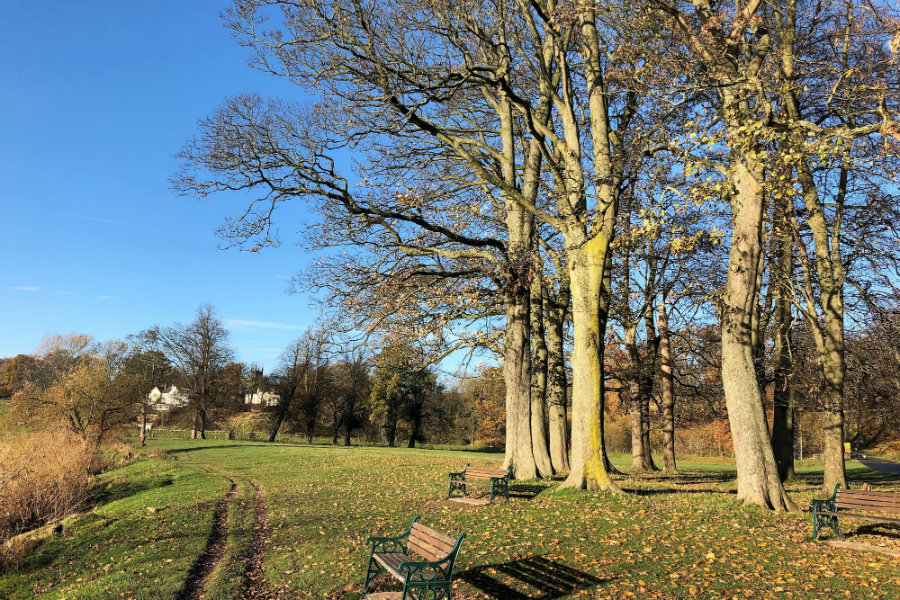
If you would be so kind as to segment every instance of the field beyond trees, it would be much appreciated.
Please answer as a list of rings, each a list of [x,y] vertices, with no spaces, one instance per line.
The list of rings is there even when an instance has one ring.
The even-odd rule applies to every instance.
[[[683,461],[679,477],[623,476],[616,479],[627,495],[553,492],[557,484],[539,480],[513,482],[511,502],[472,509],[444,503],[447,471],[461,469],[465,464],[497,466],[502,454],[354,447],[320,447],[184,440],[155,440],[133,463],[100,476],[95,508],[63,522],[62,532],[40,531],[30,535],[38,549],[0,583],[2,598],[176,598],[194,562],[206,547],[216,506],[236,481],[237,489],[229,504],[227,548],[207,587],[207,599],[244,598],[250,585],[263,597],[359,599],[368,557],[366,536],[401,534],[415,515],[442,532],[467,534],[456,569],[454,599],[571,598],[733,598],[897,598],[900,579],[893,556],[834,547],[810,540],[810,516],[804,512],[776,513],[753,507],[740,507],[735,498],[734,467],[725,461]],[[900,546],[897,530],[850,522],[843,524],[846,541],[881,546]],[[799,463],[798,482],[787,487],[800,506],[820,495],[821,463]],[[848,473],[853,486],[868,482],[876,489],[899,489],[900,479],[849,462]],[[263,539],[265,580],[252,585],[245,576]],[[267,524],[254,536],[255,511],[267,507]],[[622,469],[631,457],[613,456]]]

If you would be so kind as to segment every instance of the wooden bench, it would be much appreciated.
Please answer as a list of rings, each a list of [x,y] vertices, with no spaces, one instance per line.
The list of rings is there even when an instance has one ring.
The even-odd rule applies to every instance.
[[[365,596],[373,579],[380,574],[388,573],[403,584],[403,600],[411,599],[446,600],[451,599],[451,580],[455,561],[465,534],[459,535],[455,540],[449,536],[418,523],[419,516],[416,516],[409,528],[404,534],[394,537],[369,537],[365,543],[373,545],[364,590]],[[426,560],[420,561],[411,559],[410,551]]]
[[[477,467],[471,468],[468,463],[463,471],[456,473],[449,473],[449,482],[447,498],[449,499],[455,490],[461,491],[463,496],[468,496],[468,486],[472,484],[489,483],[491,487],[489,503],[493,501],[495,495],[504,495],[508,503],[509,497],[509,482],[512,476],[512,466],[505,470]]]
[[[817,539],[821,527],[831,527],[837,539],[841,538],[838,519],[844,517],[856,518],[892,524],[900,524],[900,493],[877,491],[842,489],[838,483],[831,498],[820,500],[812,500],[810,504],[813,517],[813,539]]]

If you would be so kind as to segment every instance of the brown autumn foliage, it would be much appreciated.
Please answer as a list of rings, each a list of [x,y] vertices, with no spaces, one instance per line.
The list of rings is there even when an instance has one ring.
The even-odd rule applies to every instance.
[[[84,506],[89,497],[92,472],[96,467],[98,459],[96,447],[71,432],[64,431],[31,433],[9,438],[0,443],[0,568],[15,549],[7,542],[14,536],[62,518]]]

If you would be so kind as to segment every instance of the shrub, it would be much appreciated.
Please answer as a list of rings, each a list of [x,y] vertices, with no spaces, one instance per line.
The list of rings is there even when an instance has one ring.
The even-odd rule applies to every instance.
[[[265,439],[268,435],[270,421],[268,414],[259,412],[244,412],[233,416],[228,420],[227,425],[229,431],[233,431],[238,439]]]
[[[0,544],[7,548],[5,542],[16,535],[70,514],[85,504],[89,497],[91,482],[91,473],[98,463],[96,448],[85,442],[79,437],[67,432],[36,432],[13,437],[0,444]]]

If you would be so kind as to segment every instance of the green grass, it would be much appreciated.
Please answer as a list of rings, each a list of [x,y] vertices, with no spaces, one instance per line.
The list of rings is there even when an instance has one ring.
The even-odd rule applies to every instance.
[[[148,458],[101,476],[97,498],[99,505],[93,511],[64,520],[62,536],[49,536],[19,570],[0,579],[0,598],[130,598],[150,600],[175,597],[194,559],[204,550],[209,532],[214,505],[227,489],[227,482],[220,477],[211,476],[193,467],[182,467],[174,461]]]
[[[230,554],[211,584],[209,598],[237,598],[242,574],[241,554],[253,521],[251,479],[266,489],[270,530],[266,567],[269,588],[277,598],[358,598],[368,558],[366,536],[401,534],[416,514],[426,524],[451,534],[467,533],[458,563],[454,599],[576,598],[786,598],[900,598],[895,558],[835,548],[810,541],[810,516],[804,513],[777,514],[736,505],[734,467],[717,458],[681,461],[682,476],[675,480],[652,476],[618,478],[625,495],[553,492],[551,483],[539,481],[514,482],[512,502],[471,509],[445,505],[446,472],[471,464],[497,466],[502,456],[482,453],[377,448],[280,445],[224,441],[156,440],[153,445],[168,449],[175,460],[145,459],[104,477],[109,493],[95,513],[73,519],[62,538],[48,540],[22,570],[0,581],[0,598],[171,598],[206,541],[213,507],[230,486],[220,474],[228,474],[241,484],[230,514]],[[800,463],[797,482],[789,488],[799,507],[820,496],[821,464]],[[898,529],[860,529],[852,522],[847,539],[892,545],[900,538]],[[872,473],[857,463],[847,463],[851,481],[867,480],[880,489],[898,489],[899,479]],[[611,458],[622,469],[631,457],[616,455]],[[146,506],[170,507],[148,515]]]

